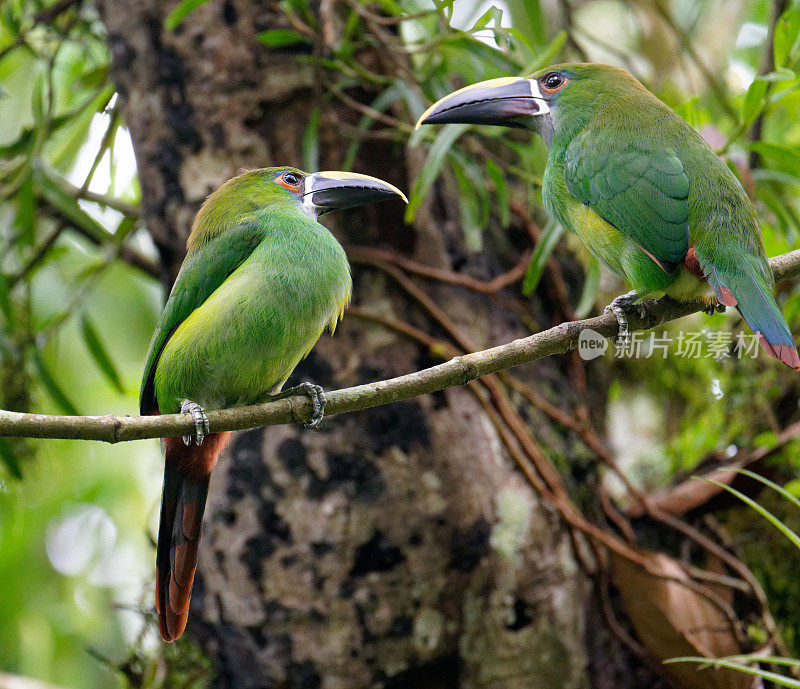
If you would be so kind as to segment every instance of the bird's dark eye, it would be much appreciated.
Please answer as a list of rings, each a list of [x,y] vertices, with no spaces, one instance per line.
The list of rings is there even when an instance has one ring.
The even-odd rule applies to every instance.
[[[565,77],[559,73],[553,72],[545,75],[541,80],[541,84],[546,91],[553,93],[559,90],[566,82]]]
[[[277,178],[278,184],[293,192],[299,191],[302,183],[302,178],[299,174],[292,172],[285,172]]]

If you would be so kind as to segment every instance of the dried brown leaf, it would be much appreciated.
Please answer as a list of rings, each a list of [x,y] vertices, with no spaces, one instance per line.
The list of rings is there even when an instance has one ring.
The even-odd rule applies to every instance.
[[[728,618],[714,598],[714,592],[703,586],[693,583],[679,563],[666,555],[639,549],[640,562],[635,562],[617,555],[612,555],[617,585],[630,620],[639,638],[649,653],[658,664],[667,659],[684,656],[722,657],[743,652]],[[660,665],[664,676],[680,689],[753,689],[756,685],[753,677],[732,670],[711,668],[700,670],[693,664]]]

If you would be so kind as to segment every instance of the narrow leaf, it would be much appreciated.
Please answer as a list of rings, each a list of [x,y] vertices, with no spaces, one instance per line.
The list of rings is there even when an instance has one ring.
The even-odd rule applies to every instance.
[[[774,160],[785,171],[790,172],[796,175],[800,175],[800,152],[789,146],[774,143],[760,142],[752,142],[745,145],[746,147]]]
[[[537,56],[533,61],[525,66],[522,72],[524,74],[529,74],[549,65],[553,63],[556,57],[561,51],[567,39],[567,31],[560,31],[550,42]]]
[[[751,84],[748,89],[744,100],[742,117],[745,124],[751,124],[757,117],[763,108],[764,100],[767,91],[768,83],[762,79],[756,78]]]
[[[756,480],[778,492],[786,499],[793,503],[796,507],[800,508],[800,499],[790,493],[781,486],[766,478],[750,470],[742,468],[734,469],[734,472],[745,475],[755,480]]]
[[[424,106],[417,95],[413,93],[403,81],[398,79],[380,94],[370,105],[373,110],[383,112],[396,102],[402,99],[409,103],[409,108],[413,113],[416,107],[420,114],[425,110]],[[349,171],[352,167],[361,145],[361,138],[354,137],[348,148],[343,160],[342,169]],[[376,120],[368,114],[363,114],[359,121],[358,126],[359,131],[368,131],[373,125]]]
[[[269,48],[273,49],[286,47],[303,43],[310,43],[310,39],[297,31],[286,29],[273,29],[258,33],[258,37],[262,44]]]
[[[95,362],[108,381],[120,394],[124,394],[125,390],[121,382],[120,376],[95,328],[86,316],[82,314],[81,321],[81,330],[86,346]]]
[[[33,362],[39,376],[39,379],[48,395],[60,411],[68,415],[80,415],[77,409],[54,379],[45,362],[40,352],[37,349],[33,354]]]
[[[487,189],[479,170],[471,159],[457,151],[453,151],[452,162],[452,168],[459,186],[460,210],[462,225],[468,250],[476,252],[481,251],[483,242],[483,231],[488,224],[490,203]]]
[[[35,169],[33,175],[36,191],[50,204],[74,224],[76,228],[99,244],[113,240],[113,234],[109,232],[99,223],[82,209],[77,200],[68,194],[58,183],[55,179],[51,179],[42,169]]]
[[[501,225],[504,229],[510,225],[511,219],[511,213],[508,188],[505,175],[498,165],[492,160],[488,160],[486,164],[487,173],[494,184],[495,193],[497,198],[497,210]]]
[[[757,502],[732,487],[720,482],[701,477],[701,479],[719,487],[732,494],[760,514],[771,523],[789,539],[796,548],[800,549],[800,537],[790,529],[773,514]]]
[[[20,238],[28,245],[33,245],[35,237],[35,224],[36,206],[34,196],[32,175],[29,172],[25,177],[17,193],[17,208],[15,224],[20,233]]]
[[[303,136],[302,145],[303,169],[312,171],[319,170],[319,130],[321,111],[317,106],[312,112],[309,118]]]
[[[540,0],[509,0],[508,4],[511,16],[511,23],[527,35],[538,46],[544,45],[547,39],[547,25],[542,10]]]
[[[9,290],[9,285],[8,276],[4,273],[0,273],[0,312],[3,316],[6,323],[12,323],[12,305]]]
[[[523,281],[522,290],[523,295],[530,296],[537,287],[542,275],[547,261],[563,233],[564,229],[562,225],[551,221],[545,228],[537,243],[529,264]]]
[[[800,42],[800,7],[790,7],[783,14],[778,21],[775,26],[773,45],[773,50],[774,64],[778,67],[784,66],[791,57]]]
[[[456,125],[446,125],[437,133],[436,138],[429,150],[427,159],[416,180],[409,196],[409,202],[405,214],[405,223],[412,223],[417,211],[424,200],[431,186],[439,175],[447,155],[456,139],[470,127],[466,124],[458,124]]]
[[[208,1],[209,0],[181,0],[165,19],[165,26],[168,30],[172,31],[176,29],[190,13]]]
[[[0,438],[0,459],[6,466],[10,473],[17,479],[22,479],[22,472],[19,462],[8,441],[4,438]]]
[[[594,257],[590,257],[589,263],[586,268],[584,285],[577,305],[575,311],[575,317],[579,319],[586,318],[589,314],[594,306],[599,288],[601,271],[599,262]]]
[[[470,33],[474,33],[483,29],[485,29],[494,19],[494,25],[498,27],[501,25],[502,17],[502,9],[495,6],[490,6],[476,21],[469,31]]]
[[[694,662],[717,668],[724,668],[736,670],[743,673],[769,680],[778,686],[787,687],[794,689],[800,689],[800,681],[785,677],[776,673],[751,667],[725,659],[713,659],[701,657],[681,657],[663,661],[665,664],[687,662]]]

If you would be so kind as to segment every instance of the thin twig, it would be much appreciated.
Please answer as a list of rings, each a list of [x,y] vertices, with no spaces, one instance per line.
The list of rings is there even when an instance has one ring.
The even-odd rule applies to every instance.
[[[672,31],[680,41],[683,49],[689,56],[703,76],[709,86],[714,93],[719,103],[734,122],[739,122],[739,114],[729,99],[727,91],[723,84],[708,66],[695,49],[692,39],[676,21],[667,9],[659,1],[651,2],[652,7]]]
[[[459,273],[426,265],[386,250],[367,247],[347,246],[346,251],[351,262],[381,262],[390,263],[411,273],[445,283],[462,286],[475,292],[488,294],[497,292],[519,280],[523,277],[531,256],[530,250],[523,253],[515,265],[507,272],[488,281],[481,280]]]

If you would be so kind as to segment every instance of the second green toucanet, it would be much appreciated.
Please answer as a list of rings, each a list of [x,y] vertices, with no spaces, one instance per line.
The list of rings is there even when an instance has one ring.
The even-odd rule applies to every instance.
[[[737,178],[694,129],[626,72],[604,64],[573,64],[555,65],[525,78],[500,78],[468,86],[438,101],[422,115],[418,124],[455,123],[491,124],[530,129],[542,136],[550,148],[543,180],[543,201],[554,218],[578,235],[596,257],[630,282],[635,291],[627,302],[643,297],[667,295],[681,300],[711,295],[722,305],[737,308],[759,339],[765,352],[798,370],[800,362],[792,334],[772,294],[773,276],[766,259],[757,214]],[[614,305],[623,332],[625,322],[620,308],[625,298]]]
[[[157,567],[156,601],[162,639],[172,641],[180,636],[186,624],[210,473],[230,433],[209,433],[205,410],[257,403],[280,391],[298,362],[307,355],[326,328],[332,331],[351,297],[350,267],[340,244],[316,218],[324,212],[405,196],[390,184],[368,176],[342,172],[305,173],[293,168],[269,168],[246,172],[230,180],[207,198],[197,215],[187,243],[187,253],[151,341],[140,394],[140,414],[192,413],[197,427],[196,445],[191,438],[165,438],[165,472],[156,561]],[[305,383],[304,391],[313,397],[316,421],[322,416],[320,389]]]

